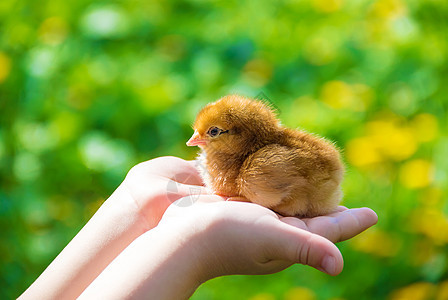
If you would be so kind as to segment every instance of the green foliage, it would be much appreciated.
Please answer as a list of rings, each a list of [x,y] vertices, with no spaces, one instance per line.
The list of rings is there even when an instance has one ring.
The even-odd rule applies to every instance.
[[[1,261],[0,298],[15,298],[32,283],[119,184],[133,164],[162,155],[173,155],[188,159],[195,158],[195,149],[186,148],[185,142],[192,133],[190,125],[200,107],[227,94],[236,93],[254,97],[263,92],[278,110],[284,124],[304,129],[332,139],[343,150],[347,166],[344,204],[350,207],[369,206],[378,212],[380,220],[376,228],[340,245],[346,264],[342,275],[332,278],[306,267],[296,266],[278,274],[267,276],[237,276],[214,279],[198,289],[193,299],[442,299],[448,299],[447,269],[448,207],[445,202],[448,183],[448,138],[446,121],[448,86],[448,2],[441,0],[418,1],[412,0],[212,1],[139,0],[111,1],[1,0],[0,5],[0,199]]]

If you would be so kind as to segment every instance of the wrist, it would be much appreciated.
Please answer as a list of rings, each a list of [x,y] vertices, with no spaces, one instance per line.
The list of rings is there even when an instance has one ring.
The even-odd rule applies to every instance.
[[[113,261],[93,283],[85,290],[79,299],[112,298],[159,299],[188,299],[203,281],[202,273],[201,253],[197,251],[196,242],[198,235],[184,228],[175,227],[170,225],[157,227],[141,235]],[[123,274],[126,274],[127,282],[125,286],[122,285]]]
[[[203,247],[204,237],[204,232],[193,230],[194,225],[186,224],[182,227],[170,227],[159,226],[152,230],[158,237],[153,240],[161,241],[160,250],[167,253],[164,269],[163,273],[169,275],[171,282],[177,282],[177,286],[179,295],[174,295],[168,299],[181,299],[180,295],[191,295],[201,284],[210,279],[207,272],[207,256],[205,252],[206,248]]]
[[[193,279],[192,284],[197,286],[209,280],[226,273],[222,268],[220,262],[222,254],[223,243],[226,243],[222,239],[222,231],[225,230],[226,226],[221,214],[211,207],[206,216],[202,214],[198,215],[195,208],[191,207],[191,210],[185,211],[185,218],[174,218],[170,217],[168,212],[157,227],[150,231],[156,231],[160,234],[167,237],[172,236],[172,240],[173,246],[183,253],[183,257],[179,257],[179,261],[185,262],[185,270],[189,270],[188,276]]]
[[[161,224],[147,233],[152,233],[155,240],[163,240],[163,243],[170,252],[168,266],[167,268],[172,270],[173,274],[176,273],[177,280],[185,282],[185,288],[190,287],[192,292],[202,284],[207,281],[215,277],[212,272],[213,268],[213,260],[210,247],[210,231],[208,227],[202,226],[197,221],[192,218],[191,222],[180,222],[176,224]]]
[[[127,186],[122,184],[116,189],[113,193],[104,203],[100,209],[106,209],[114,212],[114,214],[121,218],[123,223],[130,223],[134,224],[130,229],[132,228],[132,232],[127,233],[135,238],[136,238],[154,227],[149,224],[147,219],[138,203],[134,199],[132,195]]]
[[[101,272],[130,244],[147,230],[144,221],[138,213],[137,207],[131,200],[123,188],[119,187],[102,205],[89,221],[23,295],[23,297],[42,298],[77,298],[83,290],[90,285]]]

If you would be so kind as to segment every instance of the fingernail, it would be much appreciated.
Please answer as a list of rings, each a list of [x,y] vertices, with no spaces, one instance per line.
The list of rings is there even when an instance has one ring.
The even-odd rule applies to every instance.
[[[326,272],[329,274],[333,274],[335,273],[336,265],[336,261],[334,257],[330,255],[326,255],[323,259],[321,264],[321,268]]]

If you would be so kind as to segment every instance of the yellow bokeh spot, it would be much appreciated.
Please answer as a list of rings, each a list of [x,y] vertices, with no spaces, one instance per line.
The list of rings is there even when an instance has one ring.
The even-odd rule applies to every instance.
[[[46,19],[41,25],[38,30],[39,34],[39,38],[46,44],[55,45],[59,44],[64,41],[67,35],[68,31],[68,27],[66,23],[62,18],[56,17],[52,17]]]
[[[50,129],[54,135],[58,137],[59,142],[66,142],[71,140],[76,137],[79,132],[81,125],[81,121],[78,115],[71,113],[67,111],[62,111],[56,115],[54,119],[50,122]]]
[[[431,283],[427,282],[418,282],[402,288],[393,292],[392,293],[389,298],[391,300],[428,300],[433,299],[434,294],[435,290],[435,285]]]
[[[270,79],[272,75],[272,65],[268,61],[260,59],[253,59],[247,63],[244,67],[244,76],[252,85],[257,86],[262,86],[266,84]]]
[[[425,189],[423,193],[419,194],[419,201],[421,206],[424,207],[436,207],[441,204],[442,204],[443,200],[443,190],[439,188],[435,187],[430,187],[426,189]]]
[[[259,293],[249,298],[249,300],[275,300],[276,298],[273,294],[267,293]]]
[[[353,101],[354,95],[352,90],[349,85],[344,82],[340,81],[330,81],[325,83],[321,91],[321,98],[323,102],[336,109],[340,109],[344,108],[349,107]]]
[[[342,0],[313,0],[312,3],[313,6],[316,11],[326,13],[330,13],[335,12],[341,9],[343,2]]]
[[[426,113],[422,113],[414,117],[410,124],[410,126],[416,139],[420,142],[429,142],[434,140],[438,137],[439,131],[438,120],[434,115]]]
[[[0,84],[5,81],[8,76],[9,76],[11,68],[11,59],[4,53],[0,52]]]
[[[351,242],[352,246],[356,249],[363,252],[372,254],[383,257],[391,257],[395,256],[401,247],[401,241],[387,232],[378,229],[374,230],[370,230],[355,238]]]
[[[303,54],[306,60],[310,63],[314,65],[319,65],[317,66],[325,65],[333,61],[337,54],[337,48],[334,41],[330,41],[332,40],[326,36],[321,37],[314,37],[307,41],[304,47]]]
[[[360,137],[362,138],[357,138],[352,140],[347,143],[346,148],[346,157],[350,163],[356,166],[364,166],[380,162],[382,159],[381,155],[378,152],[375,145],[373,144],[373,140],[365,137]]]
[[[348,142],[346,148],[347,156],[350,163],[357,166],[364,166],[379,162],[391,160],[394,161],[402,161],[411,157],[418,149],[420,139],[416,137],[418,131],[422,128],[438,128],[433,121],[427,121],[432,117],[422,116],[418,117],[414,127],[407,124],[405,120],[394,115],[387,115],[367,123],[365,127],[367,133],[362,137],[356,138]],[[434,125],[424,125],[429,123]],[[433,132],[438,132],[434,129]]]
[[[422,188],[428,186],[432,182],[433,178],[433,168],[432,164],[428,161],[420,159],[415,159],[417,160],[412,160],[408,162],[401,166],[400,171],[400,182],[406,187],[411,189]]]
[[[435,299],[438,300],[444,300],[448,299],[448,280],[445,280],[439,284],[438,290]]]
[[[382,154],[386,157],[396,161],[401,161],[410,157],[417,151],[417,142],[411,130],[404,126],[399,125],[393,120],[381,120],[371,122],[366,125],[367,131]]]
[[[413,213],[411,218],[414,231],[421,233],[430,238],[435,244],[440,245],[445,245],[448,241],[448,218],[438,209],[425,209],[423,210],[419,209]]]
[[[322,86],[321,93],[321,97],[322,101],[331,107],[337,109],[346,109],[354,111],[365,111],[371,102],[373,98],[373,92],[370,87],[362,84],[356,84],[350,85],[342,81],[329,81]]]
[[[286,292],[284,299],[287,300],[314,300],[317,298],[316,297],[315,293],[311,290],[307,288],[303,287],[294,287]]]
[[[376,1],[373,5],[372,10],[373,16],[381,18],[390,19],[395,19],[405,15],[407,12],[407,8],[405,4],[400,0],[379,0],[381,1]]]

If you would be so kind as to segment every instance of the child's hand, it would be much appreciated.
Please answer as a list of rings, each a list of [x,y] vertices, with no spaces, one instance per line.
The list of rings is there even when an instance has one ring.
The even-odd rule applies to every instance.
[[[151,229],[157,225],[168,206],[178,199],[194,194],[199,194],[206,195],[206,188],[202,186],[202,180],[194,164],[194,161],[188,161],[175,157],[161,157],[141,163],[135,166],[130,170],[120,188],[124,192],[129,194],[131,199],[137,204],[138,210],[146,221],[146,226],[147,230]]]
[[[201,186],[201,179],[193,163],[174,157],[161,157],[140,164],[132,168],[124,181],[105,202],[85,226],[21,297],[23,299],[29,299],[43,298],[47,299],[76,298],[103,270],[114,258],[138,237],[156,226],[168,206],[175,200],[190,194],[190,187],[196,194],[205,192],[205,188]]]
[[[266,274],[280,271],[295,263],[306,264],[332,275],[340,273],[343,266],[343,259],[338,249],[329,239],[334,242],[352,237],[376,223],[377,215],[368,208],[348,210],[341,207],[340,212],[327,216],[304,220],[280,217],[267,208],[251,203],[228,201],[221,197],[208,195],[189,200],[181,199],[169,207],[156,228],[143,234],[118,256],[88,288],[80,298],[87,299],[102,297],[111,298],[187,299],[200,284],[214,277],[233,274]],[[168,281],[176,283],[175,287],[167,284]],[[188,206],[178,204],[182,203],[195,203]]]
[[[332,275],[336,275],[340,273],[343,267],[343,259],[338,249],[333,243],[348,239],[358,234],[376,223],[377,215],[369,208],[350,209],[340,206],[338,212],[326,216],[304,219],[292,217],[280,217],[269,209],[252,203],[225,201],[221,197],[213,196],[202,196],[193,206],[185,207],[179,206],[175,203],[168,208],[160,223],[160,228],[169,227],[179,232],[180,228],[188,228],[187,231],[202,231],[203,240],[197,250],[203,254],[202,259],[205,263],[208,279],[217,276],[233,274],[263,274],[277,272],[295,263],[306,264]]]

